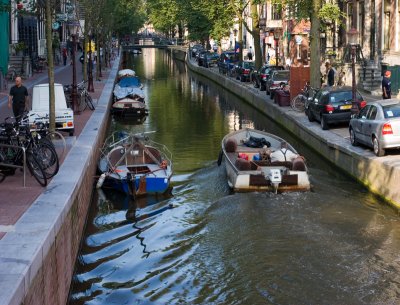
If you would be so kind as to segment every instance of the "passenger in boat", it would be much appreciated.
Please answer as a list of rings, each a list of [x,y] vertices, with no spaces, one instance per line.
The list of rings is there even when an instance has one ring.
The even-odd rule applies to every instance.
[[[299,155],[290,150],[286,142],[282,142],[281,145],[281,149],[277,150],[272,152],[270,156],[271,160],[271,162],[277,161],[282,162],[288,161],[291,162],[298,157],[299,157]]]

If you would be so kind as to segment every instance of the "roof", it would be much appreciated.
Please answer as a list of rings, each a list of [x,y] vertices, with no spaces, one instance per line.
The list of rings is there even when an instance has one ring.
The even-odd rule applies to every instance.
[[[383,100],[379,100],[372,102],[375,103],[380,104],[382,106],[386,106],[400,104],[400,100],[398,99],[387,99]]]

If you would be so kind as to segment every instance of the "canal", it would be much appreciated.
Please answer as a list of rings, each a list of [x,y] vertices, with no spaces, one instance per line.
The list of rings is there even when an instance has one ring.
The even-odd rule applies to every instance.
[[[188,71],[184,63],[173,60],[167,50],[143,49],[143,55],[127,58],[126,67],[133,68],[143,81],[150,116],[141,124],[112,121],[110,130],[155,131],[153,139],[168,146],[173,153],[174,169],[172,196],[140,198],[136,201],[117,193],[95,189],[81,248],[77,260],[68,304],[208,304],[398,304],[400,300],[400,223],[397,213],[358,184],[341,173],[313,151],[242,101],[211,82]],[[283,194],[251,193],[233,194],[227,186],[224,166],[218,167],[216,163],[222,137],[229,132],[243,127],[250,127],[274,133],[288,140],[307,159],[313,188],[311,192]]]

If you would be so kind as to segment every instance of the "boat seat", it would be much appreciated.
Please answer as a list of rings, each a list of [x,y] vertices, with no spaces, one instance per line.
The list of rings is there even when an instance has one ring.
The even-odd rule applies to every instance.
[[[225,144],[225,151],[228,153],[232,152],[236,152],[237,148],[237,143],[235,139],[228,139]]]

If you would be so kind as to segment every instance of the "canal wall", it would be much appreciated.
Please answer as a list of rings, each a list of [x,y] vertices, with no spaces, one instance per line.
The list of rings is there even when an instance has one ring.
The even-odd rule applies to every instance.
[[[376,157],[370,148],[352,146],[348,138],[328,130],[322,130],[319,124],[309,122],[305,114],[294,111],[289,107],[280,107],[271,101],[264,91],[262,92],[257,89],[233,79],[219,74],[216,69],[209,69],[197,66],[194,62],[187,58],[186,63],[191,70],[213,81],[238,96],[273,120],[282,127],[300,139],[308,146],[342,170],[366,186],[370,191],[384,199],[397,209],[400,209],[400,189],[399,185],[400,177],[400,159],[398,155],[390,155],[383,157]],[[187,50],[181,50],[183,54]]]
[[[96,109],[92,114],[74,145],[69,152],[58,173],[44,191],[16,223],[14,231],[7,233],[0,241],[0,305],[38,304],[61,305],[66,304],[76,259],[85,225],[86,218],[91,199],[95,174],[99,157],[99,149],[103,142],[109,120],[109,111],[113,88],[119,65],[119,60],[115,60],[98,102]]]

